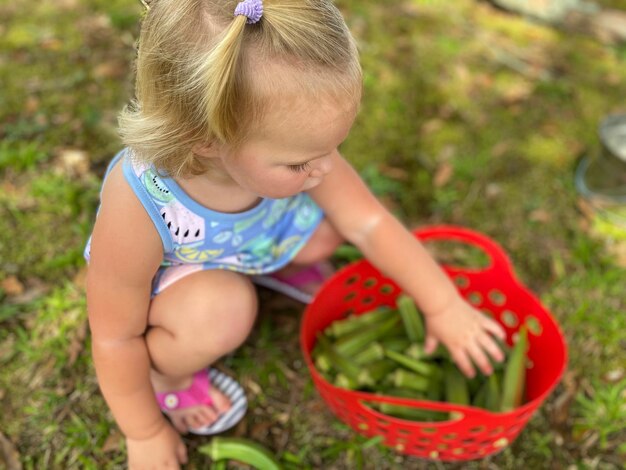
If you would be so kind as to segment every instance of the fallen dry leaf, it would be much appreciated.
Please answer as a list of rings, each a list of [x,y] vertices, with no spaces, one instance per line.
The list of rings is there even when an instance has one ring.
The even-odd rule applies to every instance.
[[[7,470],[21,470],[22,466],[20,462],[19,454],[12,443],[0,431],[0,468],[4,468]]]
[[[87,275],[87,267],[85,266],[80,269],[74,277],[73,279],[73,283],[82,290],[84,291],[86,289]]]
[[[122,434],[114,429],[109,435],[106,439],[102,447],[102,452],[106,453],[116,451],[118,451],[124,438]]]
[[[66,148],[61,150],[58,155],[58,158],[61,169],[69,176],[83,176],[89,172],[89,156],[86,151],[79,149]]]
[[[550,416],[553,423],[557,425],[564,425],[568,420],[570,416],[570,407],[575,396],[578,390],[578,385],[574,373],[568,370],[563,377],[562,384],[564,389],[563,392],[558,395],[550,408]]]
[[[439,130],[444,126],[444,121],[440,119],[435,118],[427,121],[422,125],[420,130],[422,134],[430,134]]]
[[[606,373],[604,377],[609,383],[616,383],[622,380],[626,375],[626,371],[623,369],[616,369]]]
[[[381,174],[400,181],[409,181],[409,176],[408,172],[404,169],[396,167],[389,166],[384,164],[380,164],[380,170]]]
[[[85,319],[76,329],[73,337],[71,340],[68,350],[68,366],[72,366],[75,362],[78,357],[83,350],[85,345],[85,338],[87,333],[87,329],[88,323]]]
[[[18,305],[28,303],[37,298],[43,295],[50,290],[50,286],[39,280],[33,278],[28,281],[26,286],[22,292],[9,297],[9,303]]]
[[[518,81],[506,87],[501,93],[502,100],[506,104],[515,104],[527,100],[532,94],[534,90],[534,84],[529,81]]]
[[[4,279],[0,284],[2,288],[8,296],[17,296],[22,294],[25,289],[24,285],[20,282],[16,276],[12,275]]]
[[[126,75],[127,71],[126,63],[118,60],[112,60],[114,61],[105,62],[97,65],[93,70],[93,76],[98,79],[114,78],[121,78]]]
[[[550,222],[552,217],[548,211],[544,209],[536,209],[531,212],[529,217],[531,221],[545,223]]]
[[[435,187],[440,188],[446,185],[450,180],[454,172],[454,168],[450,162],[442,162],[437,169],[434,176],[433,181]]]

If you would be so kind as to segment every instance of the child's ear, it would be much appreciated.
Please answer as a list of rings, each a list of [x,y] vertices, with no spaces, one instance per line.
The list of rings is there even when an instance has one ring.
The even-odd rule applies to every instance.
[[[192,152],[197,155],[202,157],[209,158],[215,158],[219,157],[220,153],[219,149],[220,145],[215,142],[203,142],[201,143],[197,143],[192,146]]]

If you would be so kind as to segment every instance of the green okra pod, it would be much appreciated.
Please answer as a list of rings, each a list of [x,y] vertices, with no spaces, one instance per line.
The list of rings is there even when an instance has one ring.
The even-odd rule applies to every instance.
[[[487,382],[483,382],[476,392],[472,397],[471,404],[476,407],[487,409],[487,392],[488,384]]]
[[[336,347],[331,343],[325,335],[318,333],[317,338],[319,344],[322,349],[322,353],[326,355],[333,366],[333,368],[347,376],[347,377],[356,383],[359,372],[359,368],[346,357],[344,355],[337,351]]]
[[[470,402],[468,386],[465,376],[461,372],[453,363],[446,363],[444,370],[445,391],[446,401],[452,403],[463,405],[469,405]]]
[[[404,369],[397,369],[388,376],[390,381],[395,387],[408,388],[418,391],[423,392],[428,389],[429,381],[427,378],[412,372],[407,371]]]
[[[331,362],[327,354],[325,353],[318,353],[315,357],[315,365],[318,370],[324,372],[328,372],[331,370],[332,366]]]
[[[379,324],[376,323],[361,329],[342,336],[334,343],[336,351],[346,357],[350,357],[362,350],[368,345],[378,339],[396,326],[400,320],[396,315]]]
[[[392,361],[381,359],[364,366],[360,371],[357,379],[359,384],[360,385],[373,387],[382,379],[390,373],[396,368],[396,364]]]
[[[338,387],[353,390],[358,388],[359,384],[358,380],[347,376],[347,375],[342,373],[338,373],[335,377],[334,381],[334,385]]]
[[[351,332],[359,330],[370,325],[383,322],[396,315],[396,312],[389,307],[384,306],[377,309],[357,315],[353,314],[343,319],[335,320],[329,325],[325,331],[331,336],[340,337]]]
[[[502,395],[500,409],[503,412],[510,411],[521,405],[525,386],[526,366],[526,353],[528,346],[528,335],[526,326],[522,325],[519,330],[518,340],[513,347],[505,366],[504,375],[502,386]]]
[[[364,349],[352,357],[352,361],[356,364],[361,365],[369,363],[376,360],[384,358],[385,355],[383,346],[378,342],[373,342],[368,346]]]
[[[494,372],[487,378],[486,387],[487,390],[485,404],[485,408],[490,411],[495,412],[499,411],[500,407],[501,399],[501,395],[499,375]]]
[[[448,413],[405,406],[386,403],[382,403],[378,406],[381,412],[387,415],[408,420],[429,422],[446,420],[448,417]]]
[[[268,449],[251,440],[243,438],[227,437],[218,436],[212,438],[211,442],[199,448],[200,452],[209,455],[212,461],[217,462],[225,460],[233,460],[242,462],[258,470],[281,470],[281,466],[277,460]]]
[[[406,350],[411,344],[411,343],[405,335],[405,331],[402,331],[402,337],[385,337],[380,340],[381,345],[387,350],[392,350],[397,352],[401,352]]]
[[[409,388],[389,387],[385,387],[380,390],[381,395],[397,397],[406,398],[423,399],[427,399],[426,395],[422,392],[414,390]]]
[[[423,320],[420,313],[418,311],[414,301],[411,297],[405,294],[401,294],[397,299],[397,304],[408,338],[413,342],[422,342],[425,336]]]
[[[389,358],[406,368],[425,376],[430,376],[433,372],[434,369],[433,366],[421,361],[412,358],[394,351],[389,350],[385,350],[385,355]]]

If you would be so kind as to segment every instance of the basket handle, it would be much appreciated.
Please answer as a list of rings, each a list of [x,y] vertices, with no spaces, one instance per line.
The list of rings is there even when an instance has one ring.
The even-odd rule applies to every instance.
[[[512,264],[506,252],[493,240],[485,235],[475,231],[462,227],[450,225],[437,225],[414,229],[413,234],[423,242],[440,240],[443,241],[456,241],[470,245],[479,248],[489,256],[490,260],[490,264],[487,268],[471,270],[474,272],[490,272],[496,275],[507,275],[514,278]],[[454,269],[454,266],[447,267]]]

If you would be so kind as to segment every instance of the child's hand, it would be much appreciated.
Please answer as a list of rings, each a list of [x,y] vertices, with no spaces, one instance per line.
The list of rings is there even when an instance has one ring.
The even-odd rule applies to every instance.
[[[179,434],[167,423],[157,434],[147,439],[140,440],[127,438],[128,468],[132,470],[156,469],[161,470],[179,470],[182,464],[187,463],[187,453],[186,448]]]
[[[430,353],[434,351],[440,341],[446,346],[459,369],[468,377],[473,377],[475,373],[473,363],[477,365],[484,374],[489,375],[494,371],[487,354],[500,363],[504,358],[504,354],[492,335],[504,340],[506,336],[504,331],[500,325],[468,304],[464,299],[458,297],[455,302],[442,311],[431,315],[425,315],[427,333],[425,343],[425,352]]]

